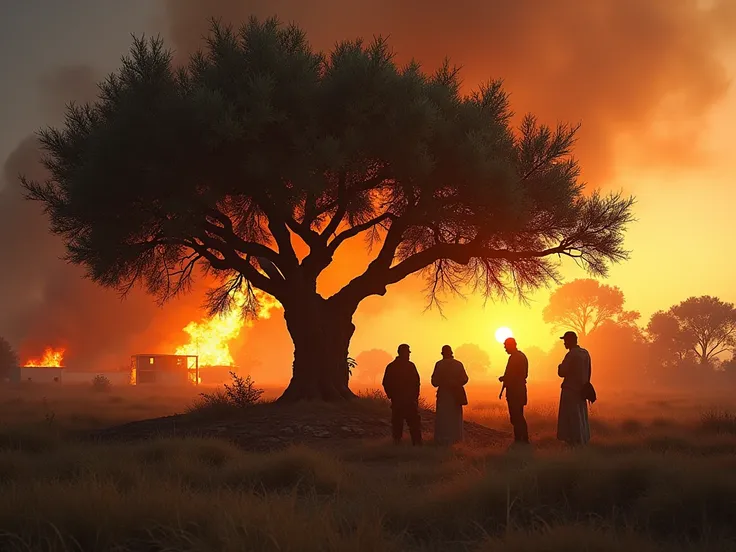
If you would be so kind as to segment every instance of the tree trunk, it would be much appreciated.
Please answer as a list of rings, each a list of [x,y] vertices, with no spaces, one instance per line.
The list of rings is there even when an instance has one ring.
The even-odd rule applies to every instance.
[[[284,316],[295,347],[292,380],[278,401],[293,402],[301,400],[321,400],[328,401],[345,400],[356,397],[349,389],[348,350],[355,328],[352,322],[352,312],[341,312],[321,298],[317,297],[285,308]]]

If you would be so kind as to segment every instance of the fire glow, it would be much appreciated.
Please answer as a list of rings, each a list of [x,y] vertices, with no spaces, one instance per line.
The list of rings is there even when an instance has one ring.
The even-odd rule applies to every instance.
[[[249,327],[253,326],[253,321],[243,319],[242,308],[245,301],[245,295],[238,291],[235,295],[235,307],[228,312],[221,315],[217,315],[200,322],[192,321],[182,330],[190,336],[189,343],[177,348],[175,352],[176,355],[198,355],[200,366],[232,366],[234,362],[229,346],[230,342],[239,336],[243,326]],[[257,319],[269,319],[271,309],[281,308],[280,303],[272,296],[256,290],[256,295],[260,305],[257,315]]]
[[[54,349],[47,347],[44,351],[43,356],[39,359],[32,359],[27,361],[24,365],[24,367],[62,367],[63,360],[65,349]]]

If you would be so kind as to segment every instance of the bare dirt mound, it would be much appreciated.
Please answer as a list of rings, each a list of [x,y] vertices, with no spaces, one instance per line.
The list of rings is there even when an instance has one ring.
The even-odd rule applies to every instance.
[[[248,450],[273,450],[296,444],[328,447],[346,440],[366,440],[389,439],[391,435],[390,409],[371,404],[364,404],[360,401],[341,405],[311,404],[284,405],[276,404],[262,404],[235,412],[214,414],[196,412],[134,422],[96,432],[91,437],[97,441],[136,441],[164,437],[214,437],[226,439]],[[510,434],[471,422],[465,422],[465,441],[472,446],[494,446],[507,440]],[[426,441],[431,441],[434,427],[434,412],[423,410],[421,414],[423,435]],[[405,430],[405,441],[410,438]]]

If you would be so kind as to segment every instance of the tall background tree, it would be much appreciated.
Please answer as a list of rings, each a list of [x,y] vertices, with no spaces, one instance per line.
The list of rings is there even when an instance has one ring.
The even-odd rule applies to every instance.
[[[18,366],[18,359],[17,355],[8,341],[1,337],[0,338],[0,381],[5,378],[9,377],[13,369]]]
[[[543,311],[544,320],[561,332],[572,329],[581,337],[585,339],[584,345],[591,353],[594,359],[594,379],[608,387],[630,387],[632,380],[641,381],[646,365],[647,353],[646,338],[636,322],[640,316],[638,312],[625,310],[625,296],[619,288],[603,284],[593,279],[577,279],[561,286],[552,293],[548,304]]]
[[[357,365],[352,376],[359,384],[373,388],[380,388],[384,372],[386,367],[395,357],[383,349],[372,349],[359,353],[355,358]]]
[[[623,237],[634,200],[617,195],[583,194],[578,165],[571,155],[577,127],[546,127],[527,115],[517,129],[512,128],[509,102],[500,82],[489,82],[467,95],[461,94],[458,71],[447,65],[426,75],[415,62],[399,67],[384,40],[341,42],[327,55],[312,51],[301,29],[252,20],[238,31],[214,25],[204,50],[193,56],[187,66],[176,69],[161,40],[136,40],[121,68],[102,83],[96,103],[70,106],[64,127],[40,132],[51,177],[47,182],[23,181],[30,199],[42,202],[51,218],[52,230],[64,238],[70,262],[82,265],[96,282],[124,291],[139,283],[163,301],[189,289],[199,267],[218,282],[208,297],[211,312],[232,308],[236,290],[244,293],[244,316],[256,311],[259,289],[279,299],[295,347],[292,379],[282,399],[349,397],[348,349],[354,330],[353,315],[364,297],[385,294],[389,286],[417,272],[426,276],[430,302],[441,292],[471,289],[487,295],[524,294],[557,277],[557,256],[573,257],[595,275],[605,275],[608,264],[626,259]],[[343,243],[360,235],[373,246],[369,265],[335,294],[325,298],[317,292],[317,281]]]
[[[683,361],[692,354],[702,366],[711,365],[724,353],[732,352],[736,344],[736,309],[733,304],[711,296],[700,297],[692,297],[672,307],[668,311],[655,313],[649,323],[648,330],[654,348],[666,355],[665,360]]]
[[[457,347],[454,351],[455,358],[462,362],[471,381],[476,379],[481,380],[491,377],[491,362],[489,354],[477,344],[469,343],[471,344],[463,344]]]
[[[639,312],[624,310],[624,294],[619,288],[606,285],[592,279],[576,279],[559,287],[551,294],[548,305],[543,309],[543,318],[546,323],[553,324],[557,330],[574,330],[581,338],[598,328],[605,322],[611,321],[625,325],[634,323],[639,317]]]

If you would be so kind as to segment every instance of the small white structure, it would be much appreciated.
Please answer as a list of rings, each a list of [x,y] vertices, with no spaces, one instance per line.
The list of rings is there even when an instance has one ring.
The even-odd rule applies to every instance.
[[[33,367],[21,366],[19,369],[19,382],[22,383],[28,382],[33,383],[56,383],[61,384],[63,380],[63,376],[65,369],[62,367]]]

